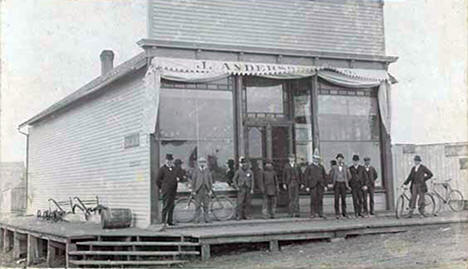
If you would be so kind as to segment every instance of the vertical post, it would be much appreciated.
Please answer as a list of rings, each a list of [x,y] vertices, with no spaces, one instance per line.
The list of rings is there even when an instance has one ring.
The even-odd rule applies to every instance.
[[[27,237],[27,266],[29,266],[35,263],[36,263],[39,258],[40,255],[39,250],[39,239],[30,234],[28,234]]]
[[[272,136],[272,128],[271,124],[268,123],[266,127],[266,155],[267,159],[273,160],[273,153]]]
[[[381,136],[381,143],[382,171],[382,184],[386,191],[386,210],[394,210],[395,197],[394,196],[394,189],[393,166],[391,144],[391,139],[390,135],[387,131],[383,124],[380,124],[381,128],[380,132]]]
[[[0,229],[0,249],[3,250],[5,237],[4,232],[5,229],[1,228]]]
[[[316,148],[320,150],[320,139],[319,135],[318,114],[318,78],[317,74],[312,77],[311,86],[310,96],[311,100],[311,112],[312,134],[313,146],[313,150]]]
[[[159,145],[157,140],[155,134],[149,134],[150,154],[150,220],[151,224],[158,223],[161,219],[159,215],[159,189],[156,184],[156,175],[159,168],[159,157],[160,153]],[[159,129],[159,123],[157,123],[156,130],[156,134]]]
[[[14,259],[19,259],[21,254],[20,247],[21,242],[20,241],[20,235],[19,233],[15,231],[13,237],[13,255]]]
[[[69,252],[74,251],[78,250],[77,249],[76,243],[72,243],[70,239],[68,239],[65,246],[65,260],[66,268],[68,268],[70,267]]]
[[[205,261],[209,259],[210,257],[210,245],[208,244],[202,244],[201,247],[201,257],[202,261]]]
[[[278,240],[270,240],[269,243],[270,252],[275,252],[279,251],[279,244]]]
[[[56,248],[55,248],[50,240],[48,240],[47,253],[47,266],[49,267],[53,267],[55,261],[56,255]]]
[[[238,153],[237,160],[240,155],[244,155],[246,154],[245,149],[245,141],[247,140],[245,134],[243,123],[243,110],[242,95],[243,83],[242,76],[238,75],[240,76],[236,76],[235,91],[235,104],[236,112],[235,116],[234,116],[237,128],[236,132],[237,142],[237,151]]]
[[[6,252],[10,251],[12,248],[12,239],[10,233],[11,233],[8,229],[4,228],[3,232],[4,236],[4,240],[3,251]]]

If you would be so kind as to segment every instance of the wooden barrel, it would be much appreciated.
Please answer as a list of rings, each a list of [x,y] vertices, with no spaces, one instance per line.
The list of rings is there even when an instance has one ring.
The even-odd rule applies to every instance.
[[[106,208],[101,211],[101,220],[102,228],[104,229],[127,228],[131,226],[132,220],[132,214],[130,209],[126,208]]]

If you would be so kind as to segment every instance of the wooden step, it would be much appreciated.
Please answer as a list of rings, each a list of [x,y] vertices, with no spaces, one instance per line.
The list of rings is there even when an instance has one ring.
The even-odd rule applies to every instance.
[[[70,260],[69,262],[70,264],[79,265],[105,265],[109,266],[112,265],[132,265],[136,266],[147,265],[167,265],[182,264],[187,262],[188,261],[180,260],[169,260],[147,261],[141,261],[143,260],[137,261],[108,261],[86,260]]]
[[[177,241],[173,242],[149,241],[84,241],[80,242],[76,242],[77,245],[100,246],[199,246],[199,244],[198,243],[190,242],[183,242]]]
[[[180,255],[200,255],[200,251],[71,251],[70,250],[69,255],[112,255],[133,256],[159,256]]]

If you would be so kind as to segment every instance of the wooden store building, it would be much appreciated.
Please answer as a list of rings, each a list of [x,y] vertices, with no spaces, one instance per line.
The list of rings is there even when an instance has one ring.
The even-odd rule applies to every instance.
[[[144,227],[159,221],[159,200],[153,175],[169,152],[183,161],[183,168],[190,169],[197,157],[206,157],[217,182],[225,181],[224,174],[229,159],[238,160],[240,156],[246,156],[261,168],[264,159],[272,159],[279,173],[289,154],[295,154],[300,163],[310,162],[315,148],[319,149],[325,167],[340,152],[345,155],[345,162],[350,163],[352,154],[370,157],[379,174],[376,210],[391,209],[394,202],[390,126],[390,85],[396,81],[386,70],[398,58],[385,55],[383,1],[359,0],[247,0],[243,1],[225,0],[202,1],[198,0],[149,0],[147,17],[148,36],[138,42],[143,52],[115,68],[112,63],[113,51],[101,52],[102,75],[19,126],[28,129],[28,212],[47,207],[47,198],[64,199],[75,196],[86,197],[98,195],[102,203],[109,206],[130,208],[135,213],[137,226]],[[325,195],[329,202],[325,211],[331,212],[331,195]],[[302,211],[309,211],[308,206],[303,206]]]

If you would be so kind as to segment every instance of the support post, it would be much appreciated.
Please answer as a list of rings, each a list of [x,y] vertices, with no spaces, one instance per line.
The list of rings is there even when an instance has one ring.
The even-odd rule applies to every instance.
[[[204,244],[202,245],[201,246],[201,257],[202,261],[205,261],[209,259],[210,257],[210,245],[208,244]]]
[[[269,246],[270,252],[275,252],[279,251],[279,244],[278,240],[270,240],[269,242]]]
[[[55,262],[56,256],[56,249],[53,245],[53,243],[49,240],[48,239],[47,254],[47,266],[52,268]]]
[[[12,248],[13,243],[12,241],[11,232],[7,230],[9,229],[4,229],[3,233],[4,235],[4,239],[3,252],[7,252],[11,250]]]
[[[13,239],[13,256],[15,259],[19,259],[23,253],[24,254],[27,250],[26,249],[27,238],[25,234],[17,233],[19,232],[14,232]]]
[[[4,232],[5,229],[1,228],[0,229],[0,249],[3,250],[4,242],[5,239]]]
[[[39,239],[35,237],[30,234],[28,234],[27,243],[27,266],[29,266],[34,264],[38,261],[40,256],[39,247]]]
[[[242,95],[243,83],[242,76],[235,76],[236,81],[234,91],[236,92],[233,96],[235,99],[234,106],[235,104],[235,115],[234,115],[236,130],[237,148],[237,154],[236,159],[238,160],[240,155],[244,155],[246,154],[245,150],[246,146],[245,142],[246,140],[243,123],[243,110]]]
[[[311,100],[311,116],[312,130],[313,150],[316,148],[320,150],[320,139],[319,135],[318,114],[318,85],[318,77],[319,76],[315,75],[312,77],[311,86],[310,96]]]

